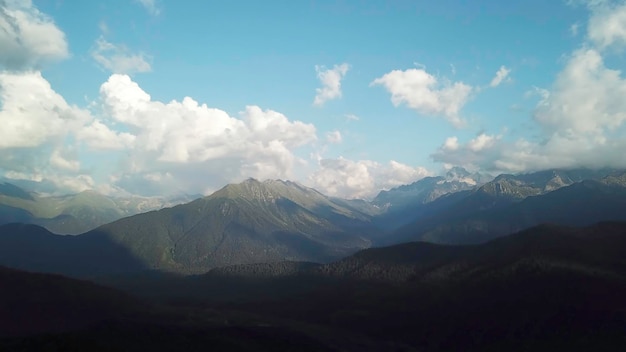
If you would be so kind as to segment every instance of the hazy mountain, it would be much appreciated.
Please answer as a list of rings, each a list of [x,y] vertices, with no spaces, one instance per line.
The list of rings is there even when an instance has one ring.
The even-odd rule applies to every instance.
[[[415,240],[421,240],[439,243],[477,243],[515,232],[545,222],[581,226],[600,221],[615,220],[626,220],[626,214],[621,210],[626,204],[626,182],[623,182],[626,172],[614,172],[578,171],[548,171],[520,176],[502,175],[474,191],[464,194],[460,194],[458,199],[431,216],[419,219],[401,228],[386,238],[384,243],[398,243]],[[596,178],[582,181],[583,177]]]
[[[514,175],[506,174],[500,175],[480,188],[480,191],[494,196],[514,200],[520,200],[529,196],[540,195],[579,182],[586,180],[599,180],[617,171],[606,169],[599,170],[583,169],[574,169],[572,170],[548,170],[525,174]]]
[[[242,183],[229,185],[209,196],[186,204],[125,218],[98,228],[82,236],[106,238],[126,248],[150,268],[163,270],[183,272],[202,272],[214,267],[226,265],[284,260],[325,261],[336,259],[370,246],[370,237],[376,233],[369,216],[332,200],[316,191],[291,182],[270,180],[263,182],[250,179]]]
[[[453,167],[444,176],[426,177],[411,184],[397,187],[387,191],[382,191],[372,200],[371,204],[382,210],[376,214],[375,223],[386,230],[392,230],[430,214],[438,209],[438,205],[430,207],[431,203],[445,196],[459,192],[473,189],[489,181],[491,177],[476,173],[472,174],[460,167]]]
[[[390,212],[408,206],[413,206],[428,203],[446,194],[471,189],[488,181],[488,178],[478,173],[472,174],[460,167],[455,167],[447,171],[444,176],[426,177],[411,184],[397,187],[387,191],[381,191],[371,202],[378,207],[386,207]]]
[[[77,234],[86,232],[96,227],[124,217],[181,203],[190,199],[181,199],[169,200],[162,198],[150,198],[134,196],[126,197],[108,197],[93,191],[86,191],[75,194],[60,196],[48,196],[24,189],[13,184],[0,182],[0,224],[15,222],[38,224],[55,233],[68,234]]]

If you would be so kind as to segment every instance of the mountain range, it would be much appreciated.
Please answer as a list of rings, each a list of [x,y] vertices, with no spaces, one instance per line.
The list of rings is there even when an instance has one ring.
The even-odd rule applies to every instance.
[[[59,273],[80,277],[89,277],[151,270],[189,274],[203,273],[214,268],[238,264],[268,263],[285,261],[326,263],[343,258],[362,249],[415,241],[449,244],[467,244],[480,243],[547,222],[565,225],[583,226],[602,221],[626,220],[626,172],[617,170],[552,170],[522,175],[501,175],[488,182],[481,174],[471,174],[461,169],[452,169],[447,175],[437,178],[428,178],[381,193],[372,201],[338,199],[326,196],[315,190],[290,181],[249,179],[239,184],[230,184],[210,195],[187,203],[121,218],[68,239],[34,226],[7,225],[0,228],[0,264],[21,269]],[[115,201],[88,193],[82,193],[71,197],[65,204],[81,204],[85,206],[65,209],[81,209],[92,216],[88,209],[114,209]],[[42,200],[16,186],[3,184],[3,199],[19,199],[24,204],[46,204]]]
[[[75,235],[86,232],[98,226],[132,215],[166,207],[189,201],[192,197],[186,196],[168,199],[164,198],[132,196],[126,197],[108,197],[93,191],[84,191],[80,193],[60,196],[44,195],[34,191],[30,191],[9,182],[2,182],[0,186],[0,224],[16,222],[35,224],[42,226],[55,233]]]
[[[33,226],[6,225],[0,228],[0,260],[2,264],[29,270],[41,270],[82,276],[86,275],[87,262],[92,263],[94,274],[119,272],[127,264],[126,271],[159,270],[187,273],[203,272],[215,267],[238,263],[249,263],[291,260],[325,262],[338,259],[370,246],[379,231],[372,225],[370,216],[349,206],[349,202],[338,203],[314,190],[292,182],[270,180],[263,182],[250,179],[238,184],[228,185],[211,195],[185,204],[124,218],[71,238],[63,238]],[[82,262],[83,267],[71,268],[71,262]],[[113,263],[107,261],[116,255],[120,258]],[[94,250],[96,255],[89,257]]]
[[[3,220],[25,220],[0,225],[0,350],[202,350],[209,348],[246,351],[259,350],[362,351],[490,351],[614,350],[625,343],[626,287],[626,172],[619,170],[553,170],[521,175],[501,175],[491,180],[456,169],[439,178],[428,178],[384,192],[371,201],[338,199],[291,181],[249,179],[193,201],[120,218],[73,236],[55,234],[37,223],[59,209],[78,219],[94,219],[110,210],[138,207],[90,192],[65,197],[47,197],[6,182],[0,185]],[[93,281],[89,282],[44,273],[54,273]],[[57,210],[44,208],[53,204],[62,204]]]
[[[522,230],[546,222],[577,226],[582,226],[605,220],[626,220],[626,214],[623,210],[626,203],[626,172],[614,170],[552,170],[523,175],[501,175],[479,187],[472,190],[450,194],[428,204],[428,207],[437,209],[426,216],[418,216],[409,223],[388,236],[383,242],[388,244],[419,240],[440,243],[459,244],[478,243]]]

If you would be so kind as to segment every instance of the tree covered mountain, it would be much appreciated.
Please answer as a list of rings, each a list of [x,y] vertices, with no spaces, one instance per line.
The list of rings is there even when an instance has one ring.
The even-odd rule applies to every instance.
[[[369,247],[371,243],[369,238],[377,233],[368,215],[334,202],[329,198],[314,190],[291,182],[270,180],[263,182],[251,179],[238,184],[229,185],[209,196],[186,204],[125,218],[103,226],[88,233],[83,236],[104,237],[127,248],[150,268],[183,272],[202,272],[214,267],[237,263],[249,263],[288,260],[325,262],[342,257],[360,249]]]

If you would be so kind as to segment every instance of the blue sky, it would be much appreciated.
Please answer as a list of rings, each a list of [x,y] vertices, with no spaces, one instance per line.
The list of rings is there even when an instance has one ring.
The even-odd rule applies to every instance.
[[[622,73],[626,43],[626,2],[605,0],[573,1],[411,1],[321,0],[301,1],[35,0],[31,1],[0,0],[0,83],[1,95],[0,170],[6,178],[53,182],[63,193],[91,189],[110,194],[169,195],[179,193],[210,193],[227,183],[251,177],[292,179],[331,195],[369,198],[379,191],[440,173],[454,165],[492,174],[526,172],[550,168],[587,167],[626,167],[624,124],[626,117],[626,84]]]

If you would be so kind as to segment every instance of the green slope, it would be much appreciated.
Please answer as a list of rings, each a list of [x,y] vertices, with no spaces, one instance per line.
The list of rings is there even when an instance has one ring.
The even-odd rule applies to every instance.
[[[209,196],[186,204],[125,218],[92,231],[86,236],[103,236],[127,248],[136,256],[155,269],[190,273],[206,271],[211,268],[225,265],[286,260],[327,261],[341,257],[370,245],[369,237],[375,232],[367,215],[334,202],[314,190],[294,183],[281,181],[259,181],[251,179],[239,184],[229,185]]]

